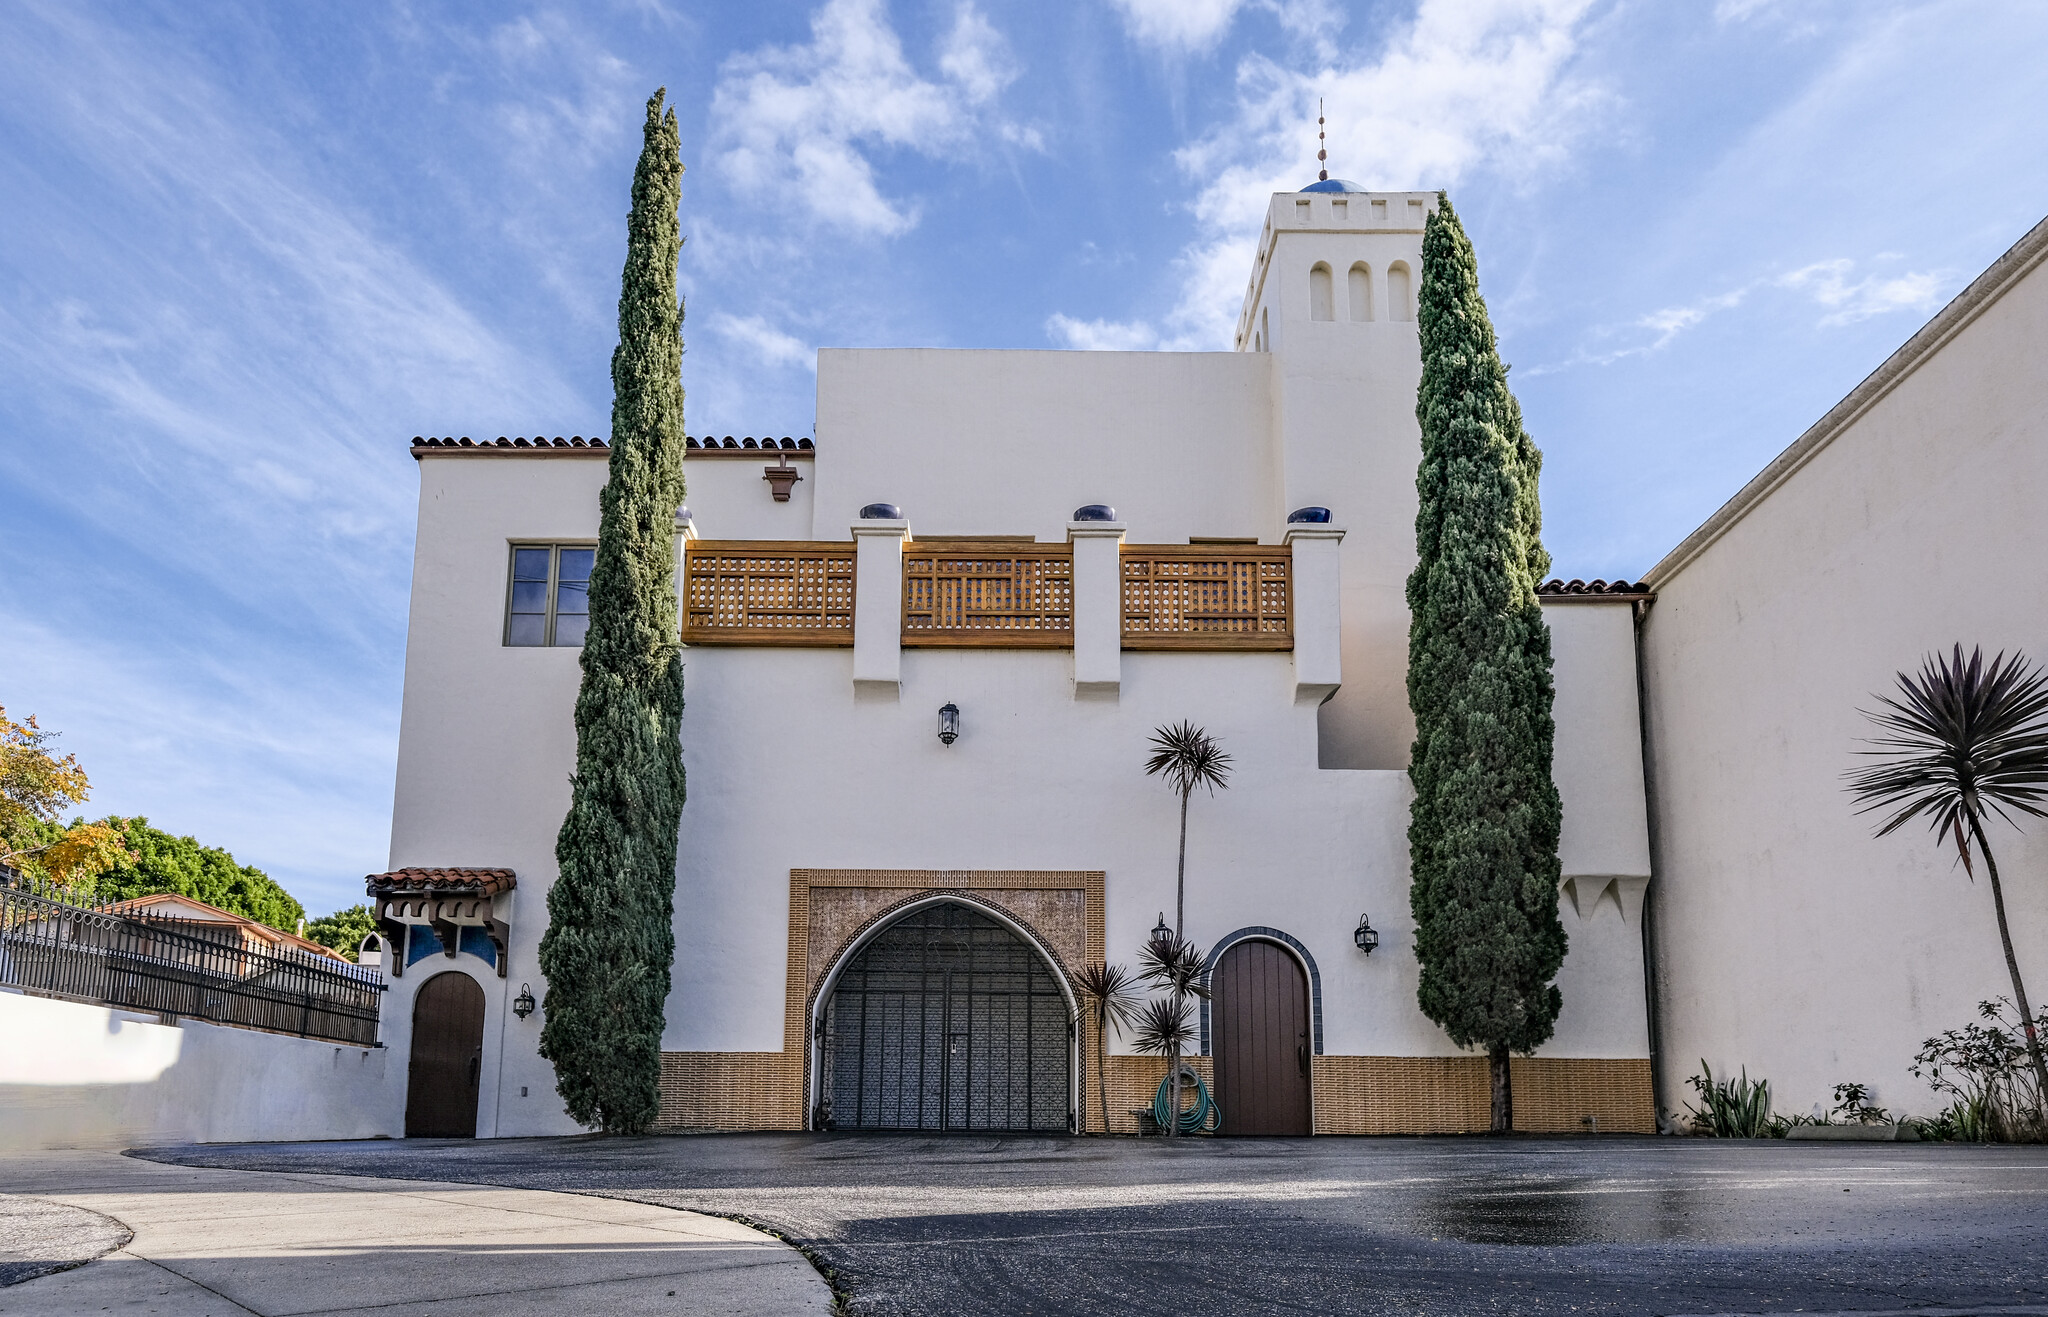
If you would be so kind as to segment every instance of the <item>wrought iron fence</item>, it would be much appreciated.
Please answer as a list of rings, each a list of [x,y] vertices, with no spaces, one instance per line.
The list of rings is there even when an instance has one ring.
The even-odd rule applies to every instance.
[[[124,1009],[363,1046],[376,1044],[381,984],[376,972],[302,952],[257,950],[243,945],[239,926],[222,923],[216,931],[205,924],[65,900],[63,893],[0,874],[0,984],[40,994],[94,1002]]]

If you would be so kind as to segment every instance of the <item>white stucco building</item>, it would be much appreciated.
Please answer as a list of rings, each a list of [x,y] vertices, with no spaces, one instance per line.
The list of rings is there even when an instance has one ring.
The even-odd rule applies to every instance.
[[[1227,1133],[1459,1132],[1487,1125],[1485,1058],[1459,1050],[1416,1009],[1409,903],[1405,580],[1414,560],[1417,346],[1412,295],[1430,194],[1321,190],[1273,197],[1231,353],[821,350],[815,440],[692,440],[682,570],[689,786],[677,861],[674,974],[664,1045],[663,1123],[708,1128],[1098,1128],[1092,1036],[1071,1029],[1070,970],[1104,959],[1129,963],[1174,898],[1177,801],[1141,768],[1153,728],[1186,719],[1209,729],[1235,759],[1230,787],[1191,806],[1185,931],[1214,958],[1198,1068],[1214,1082]],[[1556,657],[1557,781],[1563,800],[1564,1011],[1551,1042],[1514,1066],[1518,1129],[1651,1131],[1655,1038],[1667,1109],[1698,1051],[1721,1067],[1781,1055],[1786,1086],[1903,1074],[1900,1039],[1981,989],[1945,958],[1995,948],[1972,926],[1925,952],[1921,1016],[1823,1060],[1772,1018],[1774,983],[1880,974],[1939,919],[1911,904],[1846,907],[1880,851],[1903,893],[1939,863],[1906,840],[1868,843],[1837,789],[1857,699],[1960,626],[1967,642],[2011,613],[2010,579],[1940,590],[1942,609],[1922,603],[1916,527],[1816,481],[1867,479],[1899,499],[1929,486],[1907,456],[1943,409],[1893,393],[1897,424],[1858,412],[1880,468],[1833,477],[1814,459],[1667,559],[1644,585],[1552,585],[1543,594]],[[572,764],[580,607],[608,453],[596,440],[416,439],[422,486],[390,868],[371,882],[393,938],[384,1041],[412,1059],[410,1099],[394,1066],[390,1101],[420,1131],[513,1135],[570,1131],[520,995],[544,995],[536,954]],[[2041,495],[2041,385],[2030,381],[1981,460],[2026,466],[2016,499]],[[1814,686],[1759,697],[1744,666],[1803,644],[1856,645],[1857,664],[1812,662]],[[1111,1037],[1110,1125],[1127,1130],[1165,1068]],[[2017,513],[2006,523],[2011,573],[2038,563],[2039,531]],[[2016,363],[1989,349],[1954,368],[1996,386]],[[2038,346],[2046,299],[2036,290],[2009,312]],[[1735,974],[1723,944],[1762,936],[1772,952]],[[1823,721],[1811,748],[1775,759],[1802,719]],[[1821,513],[1770,510],[1805,480]],[[1879,568],[1858,546],[1877,533],[1897,549]],[[1852,985],[1841,1003],[1860,1022],[1873,996]],[[1801,792],[1842,816],[1820,831]],[[2026,935],[2037,953],[2047,932],[2037,900]],[[1353,942],[1363,917],[1380,937],[1369,955]],[[1645,690],[1655,793],[1645,795]],[[1930,350],[1969,353],[1970,328]],[[2024,625],[2041,627],[2039,571]],[[1645,897],[1657,910],[1646,975]],[[1736,608],[1750,589],[1784,607]]]

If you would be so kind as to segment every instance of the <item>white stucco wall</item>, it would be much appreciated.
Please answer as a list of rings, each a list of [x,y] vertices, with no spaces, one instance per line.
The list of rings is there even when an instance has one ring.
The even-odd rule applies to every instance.
[[[361,1048],[191,1021],[168,1027],[147,1016],[0,989],[0,1152],[73,1147],[115,1148],[155,1143],[348,1139],[394,1136],[402,1132],[402,1103],[392,1103],[388,1075],[404,1068],[389,1048]]]
[[[1030,534],[1041,540],[1063,541],[1071,512],[1087,503],[1115,506],[1134,543],[1185,543],[1190,535],[1253,536],[1277,544],[1284,513],[1264,441],[1269,425],[1268,361],[1255,355],[1214,353],[1141,353],[903,349],[825,349],[818,353],[818,438],[815,539],[844,539],[861,506],[877,501],[898,504],[918,535]]]
[[[1565,893],[1559,907],[1571,948],[1557,981],[1564,1003],[1555,1040],[1541,1050],[1544,1055],[1648,1055],[1649,1043],[1643,960],[1642,904],[1651,876],[1637,692],[1634,621],[1630,603],[1572,599],[1545,603],[1544,616],[1552,637],[1556,729],[1553,774],[1563,809],[1559,856]],[[1583,1050],[1590,1039],[1606,1050],[1625,1045],[1627,1051]]]
[[[1964,296],[1820,432],[1827,441],[1692,559],[1659,568],[1643,638],[1659,869],[1656,910],[1665,1102],[1674,1103],[1701,1061],[1771,1079],[1782,1111],[1807,1110],[1841,1080],[1873,1084],[1882,1105],[1926,1114],[1940,1104],[1905,1072],[1923,1038],[1973,1020],[1976,1001],[2009,993],[1986,881],[1971,882],[1920,824],[1878,841],[1842,787],[1872,726],[1859,712],[1931,651],[1960,643],[2048,657],[2048,534],[2048,376],[2041,371],[2041,345],[2048,340],[2048,278],[2036,263],[2048,249],[2048,225],[2022,243],[2020,264]],[[2032,822],[2024,833],[1992,824],[2020,965],[2037,1000],[2048,988],[2048,827]]]

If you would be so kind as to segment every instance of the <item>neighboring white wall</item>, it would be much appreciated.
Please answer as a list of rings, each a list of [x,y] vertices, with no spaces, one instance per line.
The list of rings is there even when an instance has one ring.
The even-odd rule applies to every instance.
[[[1643,645],[1658,852],[1653,914],[1661,973],[1663,1097],[1674,1104],[1701,1062],[1771,1080],[1782,1112],[1807,1110],[1841,1080],[1871,1083],[1884,1106],[1927,1114],[1940,1102],[1906,1072],[1923,1039],[1974,1020],[1976,1001],[2009,993],[1986,881],[1971,882],[1921,823],[1875,840],[1872,816],[1856,814],[1843,782],[1873,724],[1860,714],[1930,651],[1961,643],[2048,659],[2048,378],[2040,364],[2048,333],[2048,224],[2043,224],[1780,461],[1807,459],[1737,518],[1733,508],[1651,574],[1658,597],[1646,620]],[[2038,1003],[2048,990],[2048,824],[2030,820],[2024,833],[1992,824],[2020,966]]]
[[[389,1048],[362,1048],[192,1021],[169,1027],[127,1011],[0,991],[0,1152],[73,1147],[117,1148],[151,1143],[354,1139],[394,1136],[402,1132],[402,1087],[398,1106],[390,1100],[389,1072],[405,1069]]]

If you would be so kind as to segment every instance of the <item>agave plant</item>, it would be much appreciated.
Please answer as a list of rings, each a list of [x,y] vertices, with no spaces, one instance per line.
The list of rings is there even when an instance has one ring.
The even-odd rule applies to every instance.
[[[1687,1082],[1701,1097],[1701,1106],[1688,1106],[1696,1131],[1718,1137],[1753,1138],[1770,1137],[1779,1132],[1772,1120],[1769,1080],[1749,1081],[1744,1067],[1739,1079],[1716,1080],[1702,1058],[1702,1073],[1689,1078]]]
[[[1174,933],[1178,936],[1183,932],[1188,803],[1194,789],[1205,786],[1212,795],[1216,789],[1228,786],[1231,758],[1208,732],[1184,721],[1179,724],[1156,728],[1150,740],[1154,751],[1144,766],[1147,775],[1162,775],[1169,786],[1180,797],[1180,825]]]
[[[1974,880],[1973,846],[1985,862],[2006,963],[2038,1091],[2048,1095],[2048,1067],[2013,948],[1998,869],[1983,826],[1988,813],[2018,827],[2017,814],[2048,818],[2048,676],[2016,652],[2009,661],[2003,651],[1986,666],[1979,647],[1965,660],[1958,643],[1951,658],[1930,655],[1917,676],[1898,673],[1899,699],[1878,695],[1882,710],[1865,712],[1886,733],[1861,752],[1881,761],[1850,773],[1850,790],[1864,812],[1891,811],[1876,835],[1882,836],[1923,815],[1938,839],[1953,842],[1966,873]]]
[[[1109,1132],[1106,1080],[1106,1040],[1110,1027],[1128,1030],[1137,1020],[1139,1005],[1135,976],[1123,965],[1095,963],[1083,967],[1071,977],[1072,985],[1095,1022],[1097,1072],[1104,1134]]]

